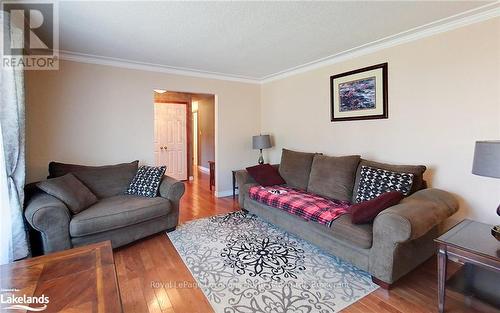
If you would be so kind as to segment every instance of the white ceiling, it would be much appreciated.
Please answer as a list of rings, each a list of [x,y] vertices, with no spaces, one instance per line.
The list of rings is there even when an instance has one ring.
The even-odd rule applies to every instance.
[[[302,65],[321,59],[448,17],[483,6],[489,2],[467,1],[453,2],[447,1],[437,2],[423,1],[407,2],[376,2],[372,1],[356,2],[176,2],[142,1],[88,2],[60,2],[60,49],[74,53],[151,64],[180,69],[214,73],[230,76],[260,80]]]

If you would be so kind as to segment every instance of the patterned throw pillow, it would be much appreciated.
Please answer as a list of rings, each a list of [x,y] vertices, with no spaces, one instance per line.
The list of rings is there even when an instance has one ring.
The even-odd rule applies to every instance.
[[[135,176],[131,182],[125,194],[134,195],[149,197],[156,197],[158,193],[159,186],[166,169],[166,166],[155,167],[149,166],[141,166],[138,170]]]
[[[400,173],[366,166],[362,166],[361,168],[359,185],[357,190],[356,203],[359,203],[373,199],[384,193],[392,191],[399,191],[405,196],[410,193],[413,182],[414,175],[410,173]]]

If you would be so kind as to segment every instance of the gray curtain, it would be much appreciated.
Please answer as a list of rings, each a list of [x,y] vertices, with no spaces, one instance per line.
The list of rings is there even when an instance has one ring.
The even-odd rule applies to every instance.
[[[0,81],[0,123],[3,140],[3,147],[8,188],[8,195],[10,207],[12,243],[12,255],[14,260],[23,258],[29,255],[29,250],[26,230],[23,218],[23,210],[25,175],[25,114],[24,91],[24,77],[23,68],[19,67],[2,67]],[[3,34],[12,34],[15,40],[19,40],[17,31],[12,32],[8,31]],[[5,13],[3,18],[9,18]]]

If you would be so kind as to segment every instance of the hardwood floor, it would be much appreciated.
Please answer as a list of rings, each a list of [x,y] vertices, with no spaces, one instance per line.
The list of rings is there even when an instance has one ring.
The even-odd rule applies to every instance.
[[[195,281],[177,253],[171,242],[165,234],[159,234],[114,251],[116,267],[124,312],[129,313],[204,313],[213,312],[212,308],[200,289],[193,287]],[[398,281],[391,290],[387,291],[380,288],[342,311],[354,313],[387,312],[393,313],[404,312],[414,313],[427,312],[437,312],[437,272],[436,258],[433,257],[418,268]],[[182,200],[181,206],[180,223],[195,219],[238,210],[239,206],[231,197],[225,198],[216,198],[209,189],[208,174],[197,173],[194,181],[186,182],[186,193]],[[469,308],[464,307],[462,299],[458,296],[453,296],[448,292],[446,302],[446,312],[475,312]],[[453,263],[449,263],[449,276],[459,268]]]

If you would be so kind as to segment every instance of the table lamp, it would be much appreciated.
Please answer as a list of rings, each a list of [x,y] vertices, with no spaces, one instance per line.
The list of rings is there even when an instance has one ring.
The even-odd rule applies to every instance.
[[[496,178],[500,178],[500,140],[493,140],[491,141],[477,141],[475,144],[474,158],[473,162],[472,173],[476,175],[489,177]],[[494,237],[500,240],[500,225],[497,225],[492,228],[492,233]],[[497,215],[500,215],[500,204],[497,208]]]
[[[253,136],[252,139],[252,143],[253,149],[259,149],[260,151],[260,155],[258,161],[259,164],[264,164],[264,159],[262,153],[262,149],[266,149],[272,147],[270,137],[269,135],[259,135],[257,136]]]

